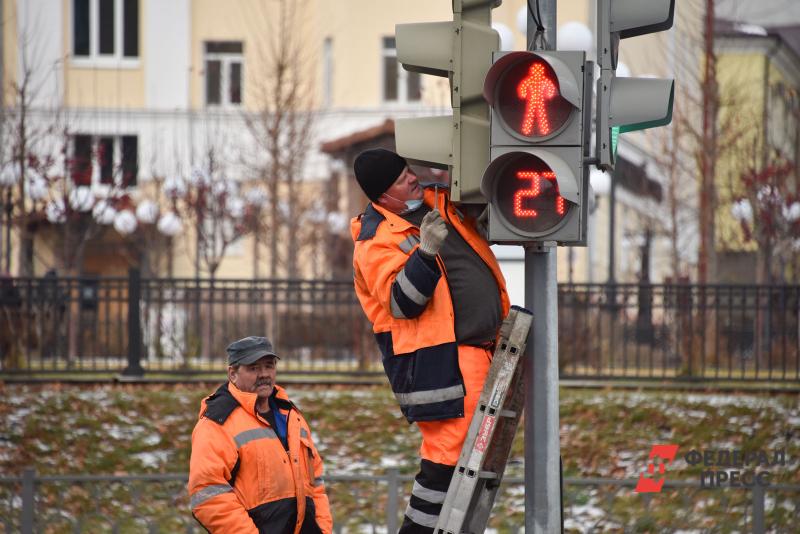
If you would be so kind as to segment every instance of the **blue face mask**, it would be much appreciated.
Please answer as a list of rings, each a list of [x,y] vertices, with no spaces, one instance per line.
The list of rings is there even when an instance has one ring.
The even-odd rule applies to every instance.
[[[423,203],[423,199],[413,199],[409,200],[403,201],[407,208],[401,212],[400,211],[400,215],[407,214],[417,210],[421,207]],[[400,202],[400,200],[395,198],[388,194],[384,193],[388,197],[396,201]]]
[[[407,214],[415,211],[421,207],[423,203],[423,199],[417,199],[413,200],[405,200],[406,209],[401,214]]]

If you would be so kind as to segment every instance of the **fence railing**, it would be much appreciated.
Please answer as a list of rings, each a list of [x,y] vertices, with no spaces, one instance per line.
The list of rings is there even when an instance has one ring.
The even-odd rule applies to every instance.
[[[329,374],[352,373],[381,374],[380,356],[369,326],[354,293],[351,281],[296,280],[142,279],[134,269],[127,278],[0,278],[0,370],[1,374],[120,373],[137,376],[147,373],[185,374],[222,371],[225,366],[225,346],[231,341],[251,334],[268,335],[284,355],[281,373]],[[745,380],[800,381],[800,286],[755,286],[632,284],[563,284],[559,286],[559,355],[561,378],[643,378],[697,380]]]
[[[561,376],[623,377],[702,380],[766,380],[799,381],[800,375],[800,286],[613,284],[565,284],[559,286],[559,345]]]
[[[726,532],[788,532],[794,530],[800,517],[800,485],[775,484],[770,486],[702,488],[698,482],[667,481],[660,493],[640,494],[632,492],[637,481],[605,478],[564,478],[564,529],[569,532],[603,532],[611,530],[629,532],[663,532],[713,529]],[[94,475],[42,476],[27,468],[20,477],[0,477],[0,523],[6,532],[32,533],[37,532],[176,532],[197,533],[204,531],[190,514],[186,486],[187,474],[162,474],[116,476]],[[326,486],[334,516],[334,532],[398,531],[412,477],[400,474],[398,468],[388,468],[381,474],[343,474],[325,476]],[[506,477],[503,482],[489,526],[503,532],[524,532],[524,481],[518,477]]]
[[[73,373],[77,372],[122,373],[136,376],[145,373],[186,373],[219,372],[225,369],[225,346],[233,340],[250,335],[267,335],[286,357],[281,364],[282,372],[293,371],[307,373],[378,372],[380,359],[371,329],[355,297],[351,281],[190,279],[142,279],[135,270],[126,278],[36,278],[0,280],[0,358],[3,373]]]

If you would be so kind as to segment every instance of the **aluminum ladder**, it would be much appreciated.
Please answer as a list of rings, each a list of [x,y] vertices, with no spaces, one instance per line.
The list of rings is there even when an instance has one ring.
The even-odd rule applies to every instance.
[[[513,305],[507,317],[502,323],[493,358],[476,410],[473,417],[438,520],[434,530],[434,534],[478,534],[484,532],[500,485],[524,404],[524,387],[522,357],[533,317],[529,310]]]

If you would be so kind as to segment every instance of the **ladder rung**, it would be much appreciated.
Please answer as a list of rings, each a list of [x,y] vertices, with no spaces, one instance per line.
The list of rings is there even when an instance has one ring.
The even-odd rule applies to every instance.
[[[459,474],[467,477],[472,478],[476,477],[482,479],[497,479],[499,475],[495,472],[491,471],[477,471],[459,466],[458,471]]]
[[[499,417],[516,418],[518,413],[512,410],[501,410],[498,413]]]

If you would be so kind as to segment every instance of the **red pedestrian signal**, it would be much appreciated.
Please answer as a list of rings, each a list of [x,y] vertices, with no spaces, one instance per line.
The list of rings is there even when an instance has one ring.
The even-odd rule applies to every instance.
[[[534,132],[534,124],[541,135],[546,135],[550,133],[550,125],[546,106],[546,102],[557,96],[557,89],[552,80],[546,76],[544,64],[540,62],[535,62],[530,65],[529,74],[517,86],[518,97],[526,101],[526,106],[521,129],[522,134],[529,136]]]
[[[588,177],[586,161],[589,155],[593,63],[585,61],[585,52],[567,51],[494,52],[492,64],[484,80],[483,95],[490,107],[490,162],[481,179],[481,193],[489,200],[488,221],[488,238],[492,243],[522,244],[534,242],[585,246],[588,211]]]
[[[560,131],[569,120],[576,108],[562,96],[556,75],[552,67],[546,62],[534,55],[527,55],[507,68],[495,90],[496,98],[495,106],[507,127],[513,130],[514,134],[530,139],[548,137]]]

